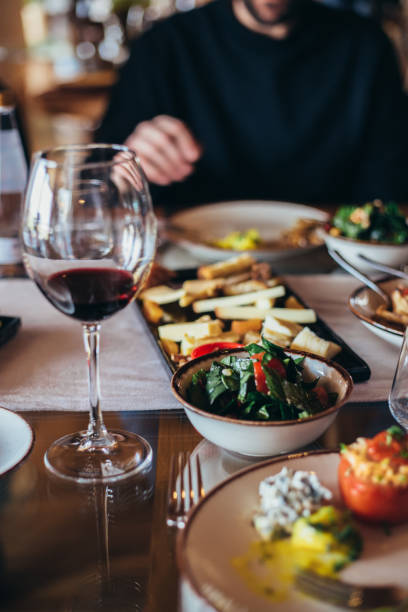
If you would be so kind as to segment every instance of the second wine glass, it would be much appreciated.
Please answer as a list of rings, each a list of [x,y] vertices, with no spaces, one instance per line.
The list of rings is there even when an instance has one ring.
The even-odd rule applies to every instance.
[[[408,432],[408,328],[406,326],[402,345],[388,401],[390,410],[391,413],[398,423]]]
[[[99,338],[101,322],[122,309],[132,301],[143,284],[154,256],[156,239],[156,222],[147,184],[134,152],[121,145],[84,145],[58,148],[38,153],[33,160],[24,206],[22,236],[25,266],[29,274],[45,297],[62,313],[82,323],[88,366],[90,416],[88,430],[66,435],[54,442],[45,454],[45,465],[54,474],[79,482],[94,482],[118,480],[146,468],[151,461],[152,451],[147,441],[133,433],[121,431],[107,431],[103,420],[100,402],[99,375]]]

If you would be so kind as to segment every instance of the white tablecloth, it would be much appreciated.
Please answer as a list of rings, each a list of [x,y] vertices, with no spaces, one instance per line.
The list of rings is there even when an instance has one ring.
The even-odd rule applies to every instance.
[[[58,312],[28,279],[1,280],[0,314],[18,316],[22,318],[22,325],[16,337],[0,349],[0,405],[10,409],[27,410],[88,410],[87,367],[81,324]],[[102,406],[104,410],[124,410],[174,408],[180,407],[170,391],[169,376],[165,365],[155,350],[136,311],[136,307],[132,304],[102,324],[100,362]]]
[[[23,410],[87,410],[87,368],[80,324],[61,314],[43,297],[32,281],[20,279],[1,280],[0,314],[22,317],[22,326],[16,337],[0,349],[0,405],[10,409]],[[154,346],[137,314],[136,306],[132,305],[102,324],[101,357],[101,389],[104,410],[172,409],[181,407],[171,394],[167,368]],[[347,297],[359,283],[350,277],[341,275],[287,276],[288,282],[310,306],[315,308],[321,317],[369,364],[372,373],[369,381],[355,386],[351,400],[355,402],[386,400],[399,354],[398,349],[369,332],[347,309]]]
[[[378,337],[365,327],[348,309],[348,298],[354,289],[361,285],[359,281],[347,275],[341,274],[330,275],[292,276],[287,278],[288,283],[321,317],[360,357],[366,361],[371,370],[371,376],[369,380],[355,385],[350,401],[355,402],[365,402],[387,400],[399,356],[399,348]]]

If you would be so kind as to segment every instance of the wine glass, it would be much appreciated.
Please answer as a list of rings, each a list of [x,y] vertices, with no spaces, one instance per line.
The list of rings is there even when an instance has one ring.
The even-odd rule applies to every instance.
[[[390,411],[398,423],[408,432],[408,328],[406,326],[397,366],[388,400]]]
[[[150,269],[156,246],[156,222],[147,183],[134,152],[123,145],[87,145],[60,147],[37,153],[34,157],[26,194],[23,215],[22,237],[24,262],[28,273],[43,294],[60,312],[81,322],[88,361],[88,378],[90,413],[88,429],[65,436],[55,441],[46,452],[44,459],[46,467],[55,474],[77,482],[100,482],[118,480],[146,469],[151,462],[152,450],[148,442],[136,434],[117,430],[108,432],[104,424],[100,404],[99,377],[99,339],[101,322],[127,306],[139,291]]]

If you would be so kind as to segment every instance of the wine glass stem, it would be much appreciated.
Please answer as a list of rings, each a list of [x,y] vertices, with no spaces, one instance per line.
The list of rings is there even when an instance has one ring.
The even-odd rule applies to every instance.
[[[100,403],[99,361],[100,327],[100,323],[94,323],[90,324],[83,324],[85,349],[87,354],[88,370],[88,383],[90,411],[90,417],[87,434],[87,449],[91,446],[95,448],[110,447],[115,443],[113,438],[108,433],[103,421],[102,413]]]

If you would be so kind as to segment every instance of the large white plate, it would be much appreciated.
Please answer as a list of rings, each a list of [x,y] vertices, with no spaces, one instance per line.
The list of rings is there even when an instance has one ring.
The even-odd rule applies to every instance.
[[[27,456],[31,449],[34,438],[33,431],[29,424],[18,414],[7,409],[0,408],[0,475],[4,474],[13,468]]]
[[[365,285],[363,285],[355,290],[349,298],[349,307],[352,313],[361,320],[364,325],[372,332],[386,341],[398,347],[402,346],[403,330],[396,325],[393,325],[385,320],[377,320],[375,317],[377,307],[382,304],[381,297]],[[401,279],[394,279],[386,280],[378,283],[386,292],[390,294],[394,288],[402,283]]]
[[[338,610],[327,603],[312,599],[292,589],[284,601],[272,602],[252,591],[231,564],[231,560],[246,553],[257,535],[251,523],[251,518],[258,503],[258,485],[261,480],[280,471],[285,464],[292,468],[316,472],[321,482],[333,492],[333,504],[341,504],[337,481],[338,453],[326,451],[310,452],[272,460],[242,470],[214,488],[194,510],[188,523],[178,542],[178,562],[182,575],[182,586],[181,590],[182,612],[206,612],[212,610],[242,612],[265,612],[275,610],[282,612],[304,612]],[[345,580],[359,584],[376,585],[394,585],[406,589],[406,570],[408,562],[408,525],[392,528],[391,534],[387,534],[384,529],[358,524],[364,543],[363,556],[342,571],[341,576]]]
[[[324,222],[328,220],[328,214],[321,210],[304,205],[286,202],[266,201],[233,201],[193,207],[175,214],[169,219],[169,225],[175,227],[178,231],[170,233],[172,240],[190,252],[193,256],[211,261],[220,260],[236,255],[238,251],[223,249],[209,245],[208,242],[223,237],[233,231],[244,231],[254,227],[259,231],[261,239],[268,242],[279,239],[283,231],[291,229],[299,218],[314,219]],[[315,245],[301,248],[282,248],[272,249],[262,248],[250,251],[256,258],[272,262],[307,253],[323,247]]]

